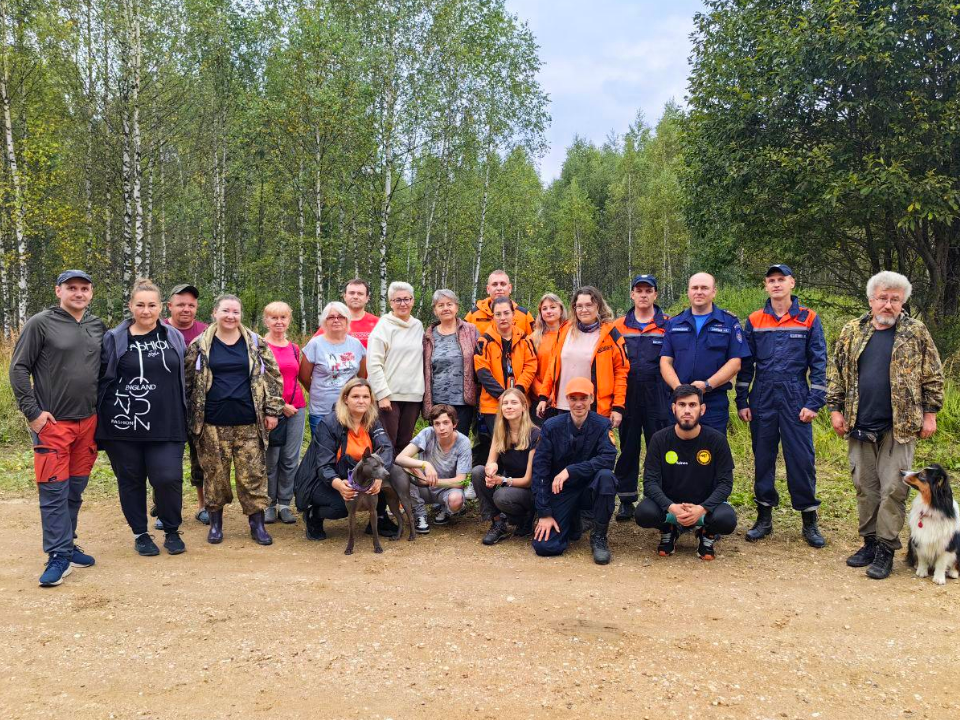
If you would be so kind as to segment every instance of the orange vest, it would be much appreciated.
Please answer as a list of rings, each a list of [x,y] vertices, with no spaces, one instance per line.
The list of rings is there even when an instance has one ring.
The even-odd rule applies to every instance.
[[[499,404],[499,396],[506,388],[518,386],[526,391],[534,380],[537,368],[537,356],[531,342],[518,328],[514,327],[508,369],[505,373],[502,340],[499,333],[483,333],[477,343],[474,356],[474,365],[481,388],[479,406],[481,414],[496,414]]]
[[[493,323],[493,317],[490,305],[492,301],[489,297],[478,301],[466,316],[465,321],[474,324],[481,336],[488,331]],[[514,316],[514,327],[520,330],[525,337],[533,332],[534,318],[527,309],[513,302]],[[493,333],[497,332],[494,326]]]

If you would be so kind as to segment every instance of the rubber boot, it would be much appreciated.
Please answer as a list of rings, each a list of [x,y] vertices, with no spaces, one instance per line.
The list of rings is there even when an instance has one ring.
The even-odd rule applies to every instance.
[[[590,535],[590,542],[593,554],[594,563],[601,565],[605,565],[609,563],[611,559],[611,553],[609,549],[607,538],[608,525],[595,523]]]
[[[818,528],[818,514],[816,510],[810,511],[803,511],[802,516],[803,526],[802,533],[807,544],[814,548],[819,549],[823,548],[826,543]]]
[[[259,511],[248,516],[251,537],[260,545],[271,545],[273,541],[271,537],[266,530],[264,522],[264,511]]]
[[[214,511],[208,511],[209,519],[209,528],[207,542],[213,544],[218,544],[222,542],[223,538],[223,529],[222,525],[223,513],[223,509]]]
[[[756,542],[772,533],[773,529],[772,518],[772,507],[763,505],[757,505],[757,520],[751,528],[746,534],[746,540],[750,542]]]
[[[876,554],[872,563],[867,569],[866,574],[872,579],[884,579],[889,576],[892,570],[894,554],[894,550],[882,542],[878,542],[876,546]]]

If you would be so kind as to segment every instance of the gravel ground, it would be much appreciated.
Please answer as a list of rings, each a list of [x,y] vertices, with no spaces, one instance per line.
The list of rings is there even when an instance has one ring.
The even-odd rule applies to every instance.
[[[331,524],[327,542],[309,543],[298,526],[270,526],[277,542],[266,548],[253,545],[238,509],[228,508],[223,546],[207,545],[204,528],[190,518],[184,527],[188,552],[182,556],[137,557],[116,501],[88,501],[81,515],[80,543],[98,559],[95,568],[75,569],[59,588],[37,588],[42,565],[37,504],[31,498],[0,501],[0,625],[0,718],[355,718],[359,719],[609,717],[652,718],[959,718],[960,702],[957,685],[960,590],[954,580],[944,588],[914,577],[898,555],[893,577],[878,583],[843,564],[857,540],[847,534],[818,552],[806,547],[793,531],[784,531],[756,547],[736,536],[723,540],[715,563],[698,562],[689,535],[671,559],[655,557],[656,535],[622,524],[611,531],[612,565],[594,566],[585,539],[560,559],[537,559],[526,541],[510,539],[491,549],[479,544],[483,529],[474,516],[410,542],[389,542],[379,557],[365,535],[353,556],[345,557],[346,522]]]

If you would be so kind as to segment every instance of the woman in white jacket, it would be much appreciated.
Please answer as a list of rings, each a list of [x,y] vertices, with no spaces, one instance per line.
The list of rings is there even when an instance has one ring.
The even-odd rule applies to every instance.
[[[411,285],[404,282],[394,282],[389,285],[388,296],[392,311],[383,316],[369,336],[367,354],[367,366],[368,378],[379,406],[380,420],[398,454],[410,443],[420,411],[424,393],[423,358],[423,327],[421,321],[411,315],[414,301],[414,293]]]

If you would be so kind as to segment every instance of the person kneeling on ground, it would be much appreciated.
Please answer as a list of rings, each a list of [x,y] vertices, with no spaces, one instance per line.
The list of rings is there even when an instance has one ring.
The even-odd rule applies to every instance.
[[[442,508],[435,517],[434,524],[441,525],[447,524],[451,516],[458,513],[463,509],[465,498],[463,486],[471,469],[472,457],[470,440],[457,430],[458,413],[452,405],[442,403],[433,406],[427,417],[430,425],[419,432],[396,458],[396,465],[406,470],[412,479],[411,496],[417,532],[423,534],[430,532],[426,517],[425,503],[441,504]]]
[[[523,537],[532,533],[533,499],[531,491],[532,465],[536,447],[540,436],[540,429],[534,426],[529,413],[529,404],[526,394],[517,387],[506,389],[499,399],[499,406],[495,421],[492,442],[486,465],[473,467],[472,484],[480,501],[482,519],[493,521],[482,541],[484,545],[492,545],[514,534]],[[508,522],[516,527],[515,531],[510,530]]]
[[[697,553],[702,560],[712,561],[716,554],[715,544],[721,536],[733,533],[737,524],[736,512],[726,501],[732,491],[734,463],[726,435],[699,422],[706,408],[701,389],[685,383],[672,392],[672,411],[677,423],[655,433],[649,444],[644,465],[644,498],[638,506],[635,515],[637,524],[645,528],[659,528],[662,534],[657,553],[663,557],[673,555],[678,536],[694,527],[699,541]]]
[[[607,530],[614,507],[616,484],[613,472],[617,453],[612,437],[612,426],[609,420],[590,410],[594,397],[594,386],[587,378],[575,377],[566,384],[565,393],[570,412],[553,417],[544,423],[533,464],[532,484],[536,510],[539,517],[534,533],[533,548],[539,556],[558,556],[564,552],[571,541],[576,541],[581,535],[580,511],[593,507],[594,525],[590,539],[594,561],[598,564],[608,564],[611,557],[607,541]]]

